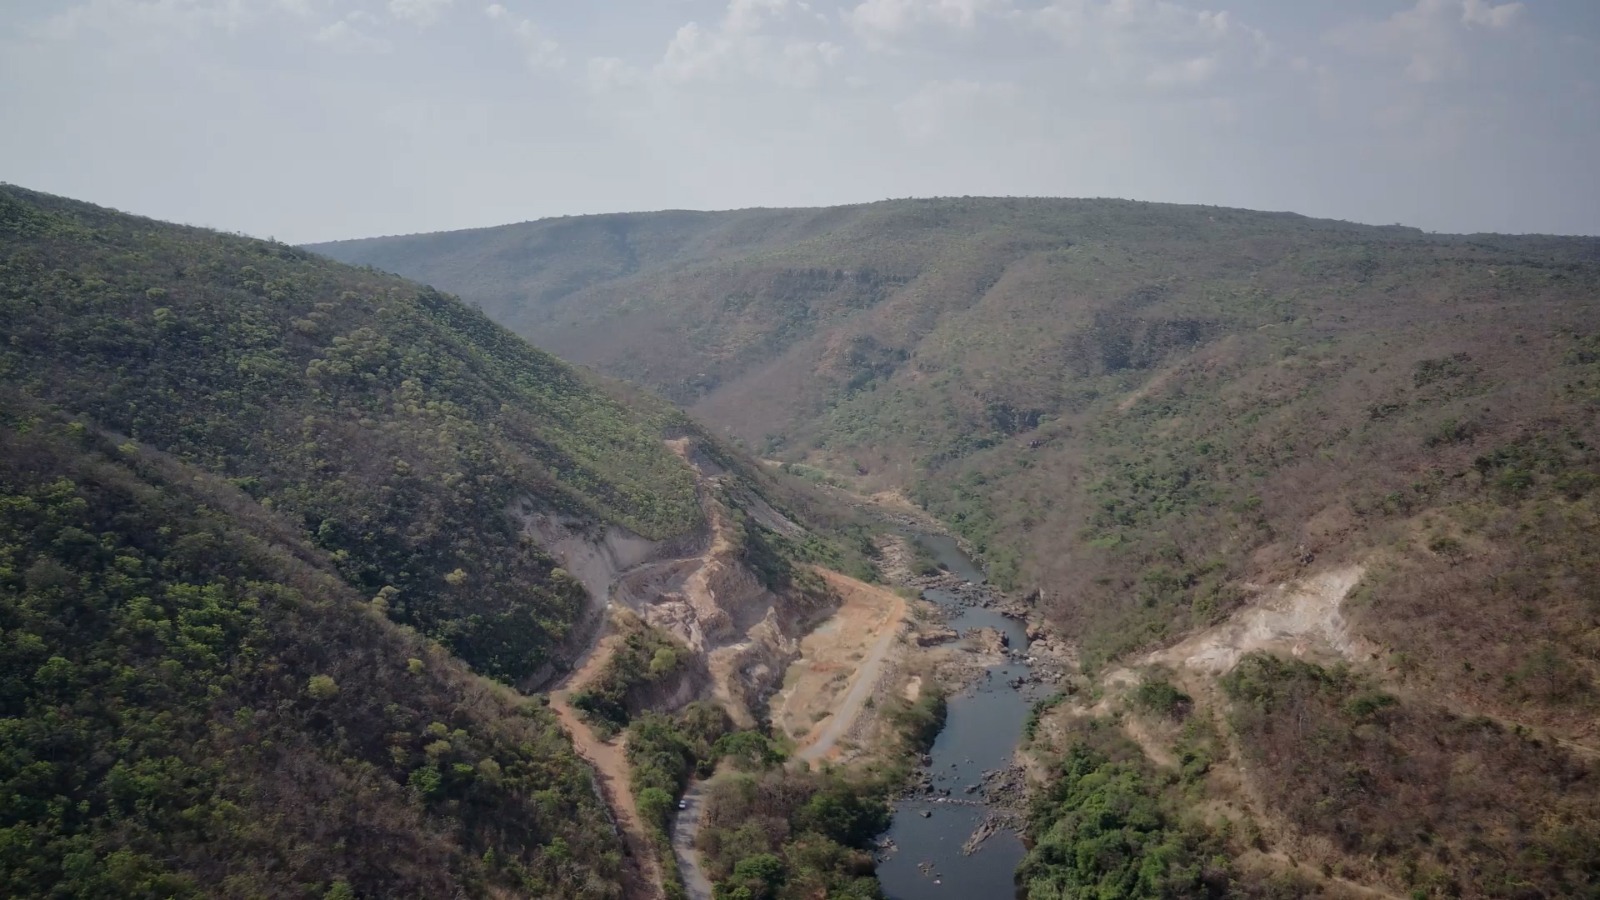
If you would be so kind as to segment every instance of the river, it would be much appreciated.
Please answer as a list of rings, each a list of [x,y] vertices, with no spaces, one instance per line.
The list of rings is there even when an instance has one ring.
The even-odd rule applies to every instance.
[[[988,669],[988,675],[949,699],[946,724],[931,749],[929,772],[937,795],[948,791],[949,802],[924,796],[897,801],[889,837],[896,848],[879,863],[877,875],[889,900],[1001,900],[1015,896],[1014,873],[1025,853],[1016,833],[1001,829],[969,856],[962,853],[964,843],[990,812],[982,803],[982,791],[967,792],[969,787],[980,783],[985,772],[1010,766],[1033,701],[1007,682],[1029,673],[1027,664],[1009,659]],[[988,609],[965,605],[950,591],[929,589],[922,596],[949,610],[949,626],[964,634],[970,628],[991,627],[1006,635],[1012,649],[1025,650],[1029,642],[1023,624]],[[948,536],[919,534],[912,536],[933,552],[942,566],[963,579],[981,583],[985,576]]]

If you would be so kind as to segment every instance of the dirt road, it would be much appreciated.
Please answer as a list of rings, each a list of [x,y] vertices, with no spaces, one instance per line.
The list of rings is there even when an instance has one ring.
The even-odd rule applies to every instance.
[[[661,872],[651,842],[640,818],[630,787],[630,769],[627,762],[625,741],[620,737],[611,742],[601,741],[570,704],[571,695],[584,687],[602,671],[614,652],[616,638],[612,636],[601,640],[589,653],[580,666],[550,696],[550,708],[556,713],[572,740],[577,753],[594,768],[602,794],[621,828],[628,855],[624,863],[624,889],[626,897],[653,900],[663,897]]]
[[[706,782],[696,780],[690,783],[682,799],[685,808],[678,812],[673,824],[672,836],[673,850],[677,860],[684,885],[689,900],[713,900],[713,885],[702,868],[699,851],[695,847],[695,841],[703,822]]]
[[[905,612],[905,600],[892,592],[828,570],[818,569],[831,588],[843,595],[848,603],[851,594],[864,591],[878,595],[874,599],[891,604],[892,614],[888,622],[859,663],[849,688],[828,717],[806,739],[795,753],[795,758],[807,762],[824,758],[833,751],[838,741],[854,724],[878,683],[886,657],[895,644]]]

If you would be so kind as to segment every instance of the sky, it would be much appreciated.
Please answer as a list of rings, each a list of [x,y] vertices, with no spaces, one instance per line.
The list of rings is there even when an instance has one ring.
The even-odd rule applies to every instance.
[[[297,242],[463,228],[571,214],[678,208],[832,205],[902,197],[981,195],[1110,197],[1268,209],[1430,230],[1600,234],[1600,0],[505,0],[5,0],[0,5],[0,180],[169,220]]]

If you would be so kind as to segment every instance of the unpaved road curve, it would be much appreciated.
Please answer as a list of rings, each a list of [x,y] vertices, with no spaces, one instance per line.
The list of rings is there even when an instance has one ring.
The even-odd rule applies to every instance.
[[[595,771],[602,794],[621,828],[628,855],[623,871],[625,896],[642,900],[656,900],[663,896],[661,872],[652,845],[638,812],[630,787],[630,773],[624,740],[605,742],[600,740],[569,703],[571,695],[585,686],[602,671],[614,653],[615,638],[604,638],[592,648],[583,662],[549,697],[550,705],[571,738],[577,753],[589,763]]]
[[[905,605],[903,598],[888,592],[896,604],[892,619],[894,625],[885,629],[860,662],[851,686],[820,731],[808,736],[807,742],[796,751],[795,758],[808,763],[823,758],[833,750],[838,741],[854,724],[879,681],[884,660],[899,635],[899,624],[904,615]],[[818,569],[834,590],[842,592],[849,590],[883,590],[829,570]]]
[[[705,798],[707,783],[697,780],[690,782],[682,799],[686,807],[678,812],[673,824],[672,835],[673,850],[677,860],[684,885],[689,900],[713,900],[713,885],[701,866],[700,854],[695,847],[695,841],[703,822]]]

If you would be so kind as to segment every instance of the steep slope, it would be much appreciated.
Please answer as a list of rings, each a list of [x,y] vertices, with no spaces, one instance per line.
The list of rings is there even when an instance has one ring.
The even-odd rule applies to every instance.
[[[437,639],[482,672],[515,681],[540,673],[581,614],[584,595],[523,534],[509,507],[525,502],[587,522],[609,522],[652,539],[688,533],[699,523],[692,473],[661,443],[661,430],[679,417],[662,406],[642,413],[609,398],[565,366],[436,291],[335,265],[288,247],[160,224],[8,188],[0,197],[0,221],[7,228],[0,292],[9,337],[0,357],[7,381],[32,396],[232,480],[245,492],[301,526],[358,589],[381,598],[391,617]]]
[[[688,539],[703,527],[693,471],[662,442],[683,417],[657,401],[611,393],[437,291],[329,262],[281,245],[169,225],[3,185],[0,189],[0,731],[0,893],[7,896],[256,897],[621,896],[623,848],[588,771],[544,704],[485,678],[526,685],[544,682],[589,640],[592,597],[525,529],[532,512],[581,530]]]
[[[546,710],[470,673],[438,645],[390,624],[295,527],[216,476],[20,401],[8,387],[0,401],[0,805],[0,892],[9,897],[263,897],[616,896],[618,844],[584,769]]]

